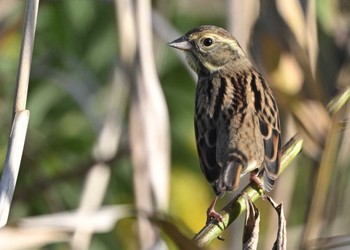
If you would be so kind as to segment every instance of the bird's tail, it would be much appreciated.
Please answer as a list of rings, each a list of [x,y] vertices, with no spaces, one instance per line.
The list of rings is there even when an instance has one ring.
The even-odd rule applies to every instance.
[[[219,189],[222,191],[231,191],[236,190],[239,186],[241,173],[243,168],[242,164],[236,161],[232,161],[223,168],[221,176],[219,182]]]

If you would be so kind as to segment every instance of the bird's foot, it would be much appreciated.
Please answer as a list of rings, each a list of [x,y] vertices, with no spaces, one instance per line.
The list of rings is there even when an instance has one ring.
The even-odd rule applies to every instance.
[[[223,220],[222,215],[214,210],[216,202],[217,202],[218,197],[216,194],[210,205],[208,209],[207,210],[207,216],[206,225],[208,225],[213,218],[217,219],[219,222],[223,222]]]
[[[259,178],[257,174],[253,172],[251,172],[250,175],[250,180],[257,184],[257,185],[260,189],[264,190],[263,184],[261,180]]]
[[[217,212],[212,208],[209,208],[207,211],[207,218],[206,225],[208,225],[213,218],[217,219],[219,222],[223,222],[223,218],[221,214]]]

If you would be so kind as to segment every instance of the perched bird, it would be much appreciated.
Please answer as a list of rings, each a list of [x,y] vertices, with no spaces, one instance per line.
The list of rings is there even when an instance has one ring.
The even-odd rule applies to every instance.
[[[223,29],[212,25],[202,25],[188,32],[183,36],[169,43],[170,46],[184,51],[188,62],[191,67],[198,75],[195,100],[195,132],[197,148],[202,171],[215,192],[215,196],[207,211],[207,224],[213,217],[222,220],[222,216],[214,210],[217,199],[227,191],[232,191],[238,188],[241,177],[249,172],[250,178],[266,191],[272,191],[280,168],[281,147],[279,113],[275,99],[269,86],[262,76],[254,67],[238,43],[236,39]],[[263,183],[258,179],[259,174],[263,174]]]

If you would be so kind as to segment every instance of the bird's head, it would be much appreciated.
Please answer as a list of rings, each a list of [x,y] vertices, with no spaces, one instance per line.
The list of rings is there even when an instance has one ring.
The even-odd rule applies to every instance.
[[[184,35],[170,43],[169,44],[170,46],[184,51],[189,64],[194,71],[198,74],[210,74],[222,70],[236,68],[238,71],[243,65],[251,64],[235,38],[228,32],[222,28],[210,25],[202,25],[188,32]]]

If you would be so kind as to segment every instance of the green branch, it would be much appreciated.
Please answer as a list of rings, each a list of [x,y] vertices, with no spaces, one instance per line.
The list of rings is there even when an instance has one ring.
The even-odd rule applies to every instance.
[[[217,221],[216,219],[213,220],[200,231],[193,239],[193,240],[197,246],[202,247],[206,245],[211,241],[219,236],[225,228],[226,228],[239,216],[246,210],[246,205],[243,197],[240,193],[220,211],[223,219],[222,223]],[[280,175],[295,158],[301,152],[303,144],[303,140],[297,133],[284,145],[282,155]],[[327,108],[330,113],[334,113],[338,111],[350,98],[350,87],[343,91],[337,96],[332,99],[327,106]],[[257,187],[254,183],[249,183],[242,191],[242,193],[246,193],[252,201],[256,201],[263,194],[262,190]]]

